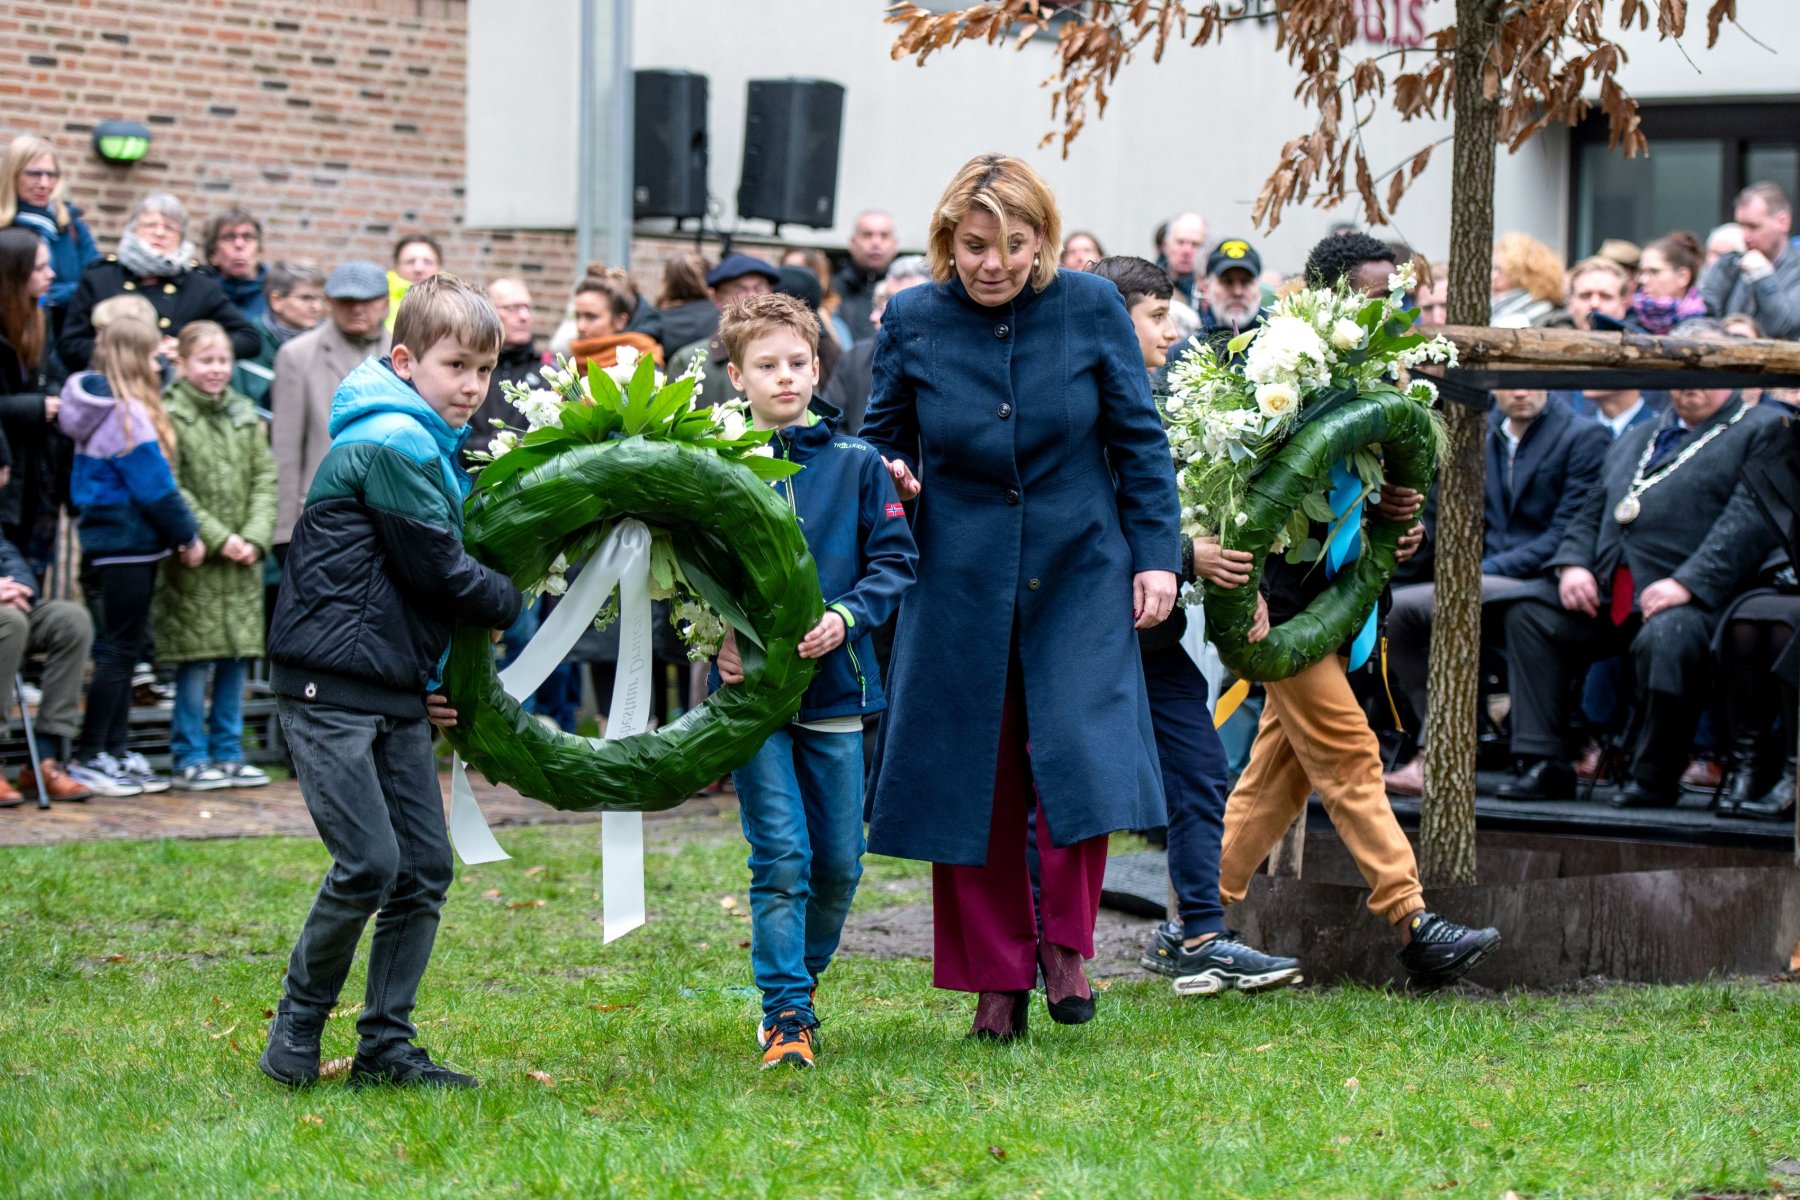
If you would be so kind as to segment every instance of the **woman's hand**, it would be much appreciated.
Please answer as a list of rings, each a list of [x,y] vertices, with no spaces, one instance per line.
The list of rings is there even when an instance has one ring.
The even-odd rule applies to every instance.
[[[44,419],[48,422],[56,422],[60,411],[60,395],[45,395],[44,400]]]
[[[1249,551],[1222,549],[1216,537],[1196,537],[1193,541],[1194,566],[1197,577],[1222,589],[1231,590],[1248,583],[1254,559]]]
[[[742,683],[745,677],[742,658],[735,639],[735,631],[728,629],[724,638],[716,661],[722,683],[735,685]]]
[[[884,457],[883,461],[894,483],[897,493],[902,501],[909,501],[917,497],[922,492],[922,485],[905,462],[899,459],[889,459]]]
[[[230,561],[247,566],[254,566],[259,558],[255,547],[234,533],[229,535],[220,548],[220,555]]]
[[[806,659],[821,658],[843,644],[847,630],[843,617],[837,611],[827,611],[811,631],[803,638],[798,648],[799,657]]]
[[[1247,643],[1252,644],[1259,643],[1267,637],[1271,628],[1270,617],[1266,599],[1263,595],[1259,594],[1255,614],[1246,638]]]
[[[1138,573],[1133,580],[1134,604],[1134,627],[1139,630],[1151,628],[1168,618],[1173,608],[1178,593],[1178,578],[1174,572],[1153,570]]]

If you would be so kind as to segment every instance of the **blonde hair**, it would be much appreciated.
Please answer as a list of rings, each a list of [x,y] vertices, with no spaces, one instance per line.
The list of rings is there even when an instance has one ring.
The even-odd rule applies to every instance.
[[[744,355],[754,339],[777,330],[789,330],[804,341],[813,355],[817,355],[820,333],[820,321],[802,300],[785,294],[772,293],[747,296],[733,303],[724,312],[717,332],[731,362],[742,369]]]
[[[49,155],[60,171],[60,161],[51,143],[42,138],[31,135],[19,135],[11,141],[4,158],[4,187],[0,189],[0,228],[11,225],[18,212],[18,199],[17,188],[19,177],[29,163],[42,156]],[[49,207],[59,228],[65,228],[71,224],[71,215],[63,197],[67,179],[59,178],[51,195]]]
[[[1007,237],[1010,218],[1026,222],[1043,239],[1029,281],[1034,290],[1041,291],[1054,279],[1061,256],[1061,218],[1054,195],[1035,170],[1019,158],[992,153],[972,158],[957,172],[934,209],[928,232],[927,258],[934,281],[947,284],[955,273],[953,241],[956,228],[974,205],[988,210],[1000,224],[1003,244]]]
[[[215,340],[223,341],[229,353],[233,353],[229,336],[222,326],[210,320],[195,320],[184,326],[177,338],[177,357],[184,361],[193,356],[203,344]]]
[[[1510,233],[1497,240],[1494,252],[1494,264],[1514,286],[1527,292],[1536,299],[1559,304],[1564,296],[1564,265],[1562,259],[1548,246],[1527,234]]]
[[[93,309],[90,318],[97,334],[114,322],[125,319],[138,321],[155,328],[158,322],[158,314],[151,302],[139,293],[123,293],[102,299]]]
[[[485,295],[450,273],[441,271],[410,286],[401,302],[392,331],[392,346],[405,345],[414,356],[422,358],[434,344],[450,338],[474,351],[498,353],[505,335],[498,313]],[[408,242],[423,240],[409,237]]]
[[[173,465],[176,453],[176,434],[163,405],[161,383],[150,360],[161,344],[162,334],[156,326],[131,317],[116,317],[99,332],[93,356],[93,368],[107,379],[128,445],[132,439],[131,404],[134,400],[142,404],[149,414],[165,458]]]

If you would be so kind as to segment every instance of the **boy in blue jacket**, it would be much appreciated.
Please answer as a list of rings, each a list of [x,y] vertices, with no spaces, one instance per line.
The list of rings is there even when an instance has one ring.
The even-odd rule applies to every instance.
[[[819,322],[801,301],[787,295],[750,296],[727,310],[720,326],[731,382],[747,399],[755,428],[774,430],[773,453],[804,465],[798,474],[774,484],[793,507],[815,563],[828,610],[799,645],[800,656],[821,661],[794,722],[769,737],[755,758],[734,774],[743,830],[750,845],[752,970],[764,999],[756,1034],[764,1069],[786,1063],[808,1068],[815,1058],[816,985],[835,951],[859,880],[864,846],[862,717],[886,708],[869,635],[891,615],[914,578],[917,551],[904,511],[879,453],[859,439],[835,433],[836,410],[813,411],[813,395],[818,379]],[[734,638],[728,636],[717,663],[723,683],[740,683],[744,674]]]
[[[259,1066],[276,1081],[298,1087],[318,1080],[322,1027],[345,982],[365,925],[376,917],[350,1083],[473,1088],[477,1080],[436,1063],[416,1044],[410,1019],[453,871],[430,724],[454,724],[455,715],[434,692],[455,622],[505,629],[517,618],[523,598],[507,577],[471,559],[460,538],[469,479],[456,463],[471,417],[485,398],[503,335],[498,315],[483,296],[451,275],[439,274],[410,288],[394,324],[391,357],[362,363],[335,390],[328,427],[333,439],[310,488],[291,542],[268,645],[280,721],[308,810],[333,860],[290,956],[284,989]]]

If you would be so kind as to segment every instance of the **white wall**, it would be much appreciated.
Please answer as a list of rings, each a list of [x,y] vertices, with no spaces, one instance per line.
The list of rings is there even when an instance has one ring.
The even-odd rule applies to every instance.
[[[1151,228],[1174,211],[1193,207],[1207,216],[1213,237],[1250,236],[1270,266],[1292,271],[1331,222],[1358,217],[1353,204],[1336,213],[1292,206],[1272,234],[1253,231],[1249,211],[1284,139],[1310,131],[1311,117],[1293,97],[1295,74],[1274,46],[1272,26],[1234,25],[1222,46],[1172,47],[1159,67],[1142,58],[1120,74],[1104,118],[1091,120],[1066,159],[1036,144],[1052,128],[1048,93],[1038,86],[1053,70],[1052,45],[1043,39],[1022,51],[973,45],[938,54],[923,68],[889,58],[894,29],[882,22],[883,0],[638,0],[635,21],[636,65],[697,70],[711,79],[711,188],[731,229],[742,145],[744,88],[750,77],[820,76],[847,87],[835,229],[815,232],[789,227],[787,237],[841,246],[859,209],[882,206],[894,214],[903,243],[918,246],[941,186],[969,155],[993,149],[1022,155],[1040,169],[1058,193],[1068,227],[1097,231],[1109,252],[1148,254]],[[575,0],[470,0],[470,223],[567,227],[573,223]],[[1674,47],[1657,47],[1653,33],[1632,35],[1627,80],[1644,98],[1793,93],[1797,86],[1791,50],[1800,31],[1796,0],[1739,0],[1745,26],[1788,55],[1771,54],[1731,29],[1709,57],[1700,21],[1686,39],[1698,73]],[[1560,247],[1567,239],[1567,139],[1555,129],[1514,157],[1500,156],[1496,227],[1528,230]],[[1433,256],[1442,256],[1449,232],[1450,146],[1444,145],[1397,213],[1396,233]],[[1436,122],[1401,124],[1384,115],[1365,135],[1376,170],[1394,165],[1446,131]],[[1431,0],[1431,23],[1448,18],[1449,0]],[[767,234],[767,222],[744,222],[743,233]]]

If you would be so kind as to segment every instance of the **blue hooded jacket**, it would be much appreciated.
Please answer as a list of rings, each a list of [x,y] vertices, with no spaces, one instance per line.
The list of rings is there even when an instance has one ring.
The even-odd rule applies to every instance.
[[[508,578],[472,559],[461,543],[463,503],[471,485],[454,460],[469,431],[454,429],[384,360],[363,362],[337,387],[328,424],[333,442],[312,483],[290,546],[269,641],[274,691],[289,698],[404,717],[421,717],[456,621],[503,629],[515,620],[523,599]]]
[[[35,231],[48,247],[55,279],[43,303],[50,308],[67,308],[73,298],[83,270],[101,257],[96,242],[82,218],[82,210],[74,204],[66,204],[70,222],[65,226],[57,225],[53,210],[19,200],[13,224]]]
[[[860,439],[836,433],[838,410],[816,399],[807,423],[778,430],[769,443],[775,455],[804,465],[800,473],[772,484],[794,510],[816,564],[820,586],[828,608],[844,618],[847,640],[822,659],[796,719],[810,721],[882,711],[887,705],[872,645],[872,632],[891,617],[914,580],[917,550],[908,521],[880,453]]]

